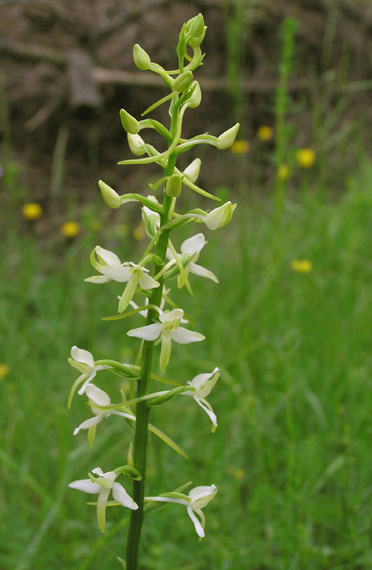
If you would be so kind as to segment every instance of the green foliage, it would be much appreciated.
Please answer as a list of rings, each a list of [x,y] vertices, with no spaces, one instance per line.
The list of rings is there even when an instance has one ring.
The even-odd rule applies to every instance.
[[[213,393],[211,400],[220,420],[215,435],[198,429],[202,421],[208,429],[208,418],[187,413],[189,403],[181,401],[179,410],[154,408],[154,422],[177,441],[190,457],[188,464],[153,436],[148,479],[151,494],[166,484],[175,489],[181,482],[177,474],[182,469],[182,480],[193,480],[197,468],[198,479],[211,480],[219,487],[219,495],[208,508],[208,538],[199,544],[191,525],[175,511],[182,506],[166,507],[149,518],[145,528],[143,569],[183,568],[191,570],[253,568],[261,570],[308,570],[340,567],[367,568],[372,555],[369,534],[371,524],[370,451],[372,402],[370,332],[372,308],[370,248],[372,221],[371,165],[364,158],[341,198],[333,204],[299,187],[297,198],[285,201],[282,255],[278,257],[277,237],[266,199],[254,202],[230,224],[231,232],[210,235],[211,246],[204,259],[221,280],[215,295],[206,290],[193,298],[190,312],[211,340],[208,347],[198,346],[197,361],[192,363],[183,347],[177,347],[178,364],[168,371],[175,379],[180,365],[190,379],[202,366],[221,365],[224,389]],[[66,410],[66,396],[71,384],[71,371],[65,359],[73,334],[79,344],[92,347],[99,358],[116,351],[125,360],[134,347],[129,337],[124,344],[120,321],[111,323],[110,339],[104,334],[108,326],[96,317],[107,313],[107,293],[82,283],[90,271],[87,248],[82,239],[56,253],[58,272],[30,229],[19,236],[9,228],[7,238],[1,245],[1,274],[8,277],[0,282],[1,361],[11,369],[0,381],[2,412],[1,416],[0,567],[20,570],[69,568],[96,570],[115,566],[126,521],[113,508],[104,538],[99,535],[94,518],[67,488],[67,482],[90,470],[95,462],[109,467],[123,449],[121,421],[117,417],[98,434],[91,452],[83,434],[73,443],[72,432],[87,406],[79,401],[70,416]],[[299,274],[290,267],[294,259],[311,261],[312,270]],[[239,250],[234,245],[238,224],[250,230]],[[244,267],[239,263],[244,250],[248,261]],[[155,469],[160,459],[164,470]]]

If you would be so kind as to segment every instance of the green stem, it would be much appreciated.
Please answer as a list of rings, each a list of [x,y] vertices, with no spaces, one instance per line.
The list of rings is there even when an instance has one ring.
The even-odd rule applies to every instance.
[[[145,484],[149,418],[150,410],[145,400],[137,404],[136,411],[136,428],[134,446],[134,465],[143,477],[141,481],[133,481],[133,497],[139,508],[131,512],[126,551],[126,570],[138,570],[138,553],[144,514],[144,506]],[[137,384],[137,398],[148,394],[151,375],[154,347],[155,341],[145,341],[141,361],[141,378]],[[168,229],[160,233],[155,253],[165,263],[170,231],[172,230]],[[165,226],[168,222],[173,199],[164,193],[163,210],[161,217],[161,227]],[[163,277],[159,277],[159,287],[153,289],[149,301],[150,305],[160,307],[162,297]],[[171,176],[174,172],[176,157],[171,154],[165,169],[165,176]],[[159,315],[155,309],[148,309],[147,325],[157,321]],[[172,115],[171,131],[172,135],[176,131],[177,112]],[[154,275],[160,272],[162,265],[154,266]]]

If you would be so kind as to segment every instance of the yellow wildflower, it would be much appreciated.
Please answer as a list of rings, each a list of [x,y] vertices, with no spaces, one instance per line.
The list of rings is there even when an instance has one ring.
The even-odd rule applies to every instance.
[[[283,181],[287,180],[289,178],[290,172],[289,167],[288,165],[283,163],[284,164],[280,164],[277,169],[277,176],[278,180]]]
[[[80,232],[80,227],[78,223],[73,221],[67,221],[69,222],[65,222],[61,227],[60,230],[63,235],[68,238],[75,238]]]
[[[23,205],[22,209],[22,213],[24,217],[28,220],[32,221],[36,220],[41,217],[42,213],[42,209],[40,205],[37,203],[27,203]]]
[[[309,273],[312,269],[313,265],[311,261],[307,260],[299,260],[295,259],[291,261],[291,268],[297,273],[301,274],[305,274]]]
[[[1,363],[0,364],[0,380],[5,377],[5,376],[9,374],[10,370],[9,366],[7,364]]]
[[[139,241],[143,240],[146,236],[145,226],[143,222],[140,222],[134,229],[132,233],[132,234],[134,238],[135,239]]]
[[[299,149],[296,153],[296,159],[298,163],[301,168],[311,168],[315,162],[316,158],[316,154],[315,153],[312,149],[308,148],[302,148],[304,149]]]
[[[272,128],[268,126],[262,126],[258,129],[257,133],[257,137],[262,141],[266,142],[272,139],[274,135],[274,132]]]
[[[236,155],[245,154],[249,151],[250,145],[248,141],[243,139],[241,140],[235,140],[231,146],[230,147],[230,151],[234,154]]]
[[[237,470],[236,468],[234,475],[237,480],[242,480],[244,476],[244,470],[242,468],[238,468]]]

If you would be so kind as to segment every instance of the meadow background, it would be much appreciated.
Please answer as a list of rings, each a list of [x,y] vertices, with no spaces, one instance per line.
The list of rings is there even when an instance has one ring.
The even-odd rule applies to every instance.
[[[324,68],[315,71],[301,56],[306,26],[283,16],[276,33],[276,55],[270,63],[276,74],[276,86],[259,104],[254,96],[249,102],[240,82],[245,71],[242,47],[247,45],[244,24],[255,2],[225,3],[224,24],[226,67],[230,80],[229,116],[219,117],[227,129],[237,117],[242,121],[241,141],[229,151],[207,150],[203,187],[238,204],[232,223],[217,232],[210,232],[199,262],[217,274],[220,285],[193,278],[194,298],[180,291],[178,297],[207,339],[195,347],[174,346],[167,375],[183,381],[219,365],[222,377],[209,398],[218,416],[219,428],[211,435],[209,419],[185,398],[154,411],[153,422],[171,436],[190,456],[187,462],[150,435],[148,495],[175,488],[187,481],[218,485],[218,496],[206,509],[206,538],[198,543],[193,526],[181,506],[170,505],[145,520],[142,548],[142,570],[180,569],[185,570],[366,570],[372,568],[371,513],[372,305],[372,170],[368,106],[361,105],[370,94],[370,81],[349,77],[355,70],[346,57],[333,60],[338,48],[337,35],[322,46]],[[76,397],[69,413],[66,398],[76,375],[66,361],[72,344],[89,350],[98,358],[110,357],[129,362],[136,354],[138,342],[126,336],[127,329],[139,325],[135,316],[125,321],[104,322],[102,317],[116,313],[116,283],[98,287],[83,281],[93,273],[88,256],[96,244],[115,250],[122,259],[136,259],[146,243],[138,208],[129,205],[114,213],[104,206],[94,183],[87,183],[79,193],[71,180],[77,170],[61,147],[61,130],[54,132],[48,181],[33,174],[17,145],[17,116],[6,96],[2,97],[0,272],[0,568],[7,570],[109,570],[119,566],[115,556],[122,556],[128,516],[119,509],[109,510],[106,535],[99,534],[94,507],[86,506],[85,497],[66,487],[70,481],[82,478],[97,464],[107,471],[124,460],[130,435],[118,417],[111,418],[99,427],[94,447],[90,450],[84,432],[73,438],[73,429],[87,417],[87,404]],[[293,92],[291,82],[305,66],[311,88]],[[78,178],[105,177],[87,157]],[[183,191],[182,208],[212,205]],[[125,169],[117,170],[116,155],[112,156],[113,178],[126,184]],[[136,179],[131,166],[129,182],[146,193],[148,180]],[[24,205],[37,202],[41,210],[26,210]],[[256,108],[260,120],[251,120]],[[219,134],[217,120],[212,134]]]

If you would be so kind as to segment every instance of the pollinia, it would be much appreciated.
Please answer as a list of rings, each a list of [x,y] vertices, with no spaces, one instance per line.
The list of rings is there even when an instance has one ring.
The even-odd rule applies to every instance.
[[[137,68],[158,74],[171,92],[145,110],[139,121],[122,108],[120,116],[134,158],[118,162],[125,165],[156,163],[163,170],[159,180],[150,186],[153,195],[130,194],[120,195],[103,181],[98,182],[106,206],[116,209],[130,202],[137,202],[141,208],[143,221],[149,241],[140,259],[124,262],[113,252],[96,245],[91,255],[91,263],[97,274],[85,280],[99,285],[112,281],[119,282],[118,319],[135,314],[144,325],[127,331],[127,335],[141,340],[137,364],[125,363],[109,359],[96,360],[89,351],[75,346],[71,349],[70,364],[81,373],[71,388],[68,404],[70,408],[74,393],[87,398],[91,416],[75,429],[74,434],[86,429],[89,443],[93,445],[97,427],[113,415],[121,416],[133,435],[133,440],[129,446],[125,465],[118,466],[105,473],[100,467],[93,467],[87,478],[70,483],[70,487],[95,496],[98,526],[105,533],[106,506],[118,506],[131,510],[126,547],[126,562],[118,558],[127,570],[136,570],[142,525],[145,514],[163,503],[177,503],[184,506],[198,536],[203,539],[205,532],[205,518],[203,510],[218,492],[214,484],[197,486],[185,493],[188,483],[173,491],[165,490],[158,496],[145,496],[148,431],[152,432],[186,458],[184,451],[167,435],[149,422],[152,407],[170,403],[178,397],[191,398],[210,419],[213,432],[217,425],[216,414],[206,399],[219,378],[220,370],[203,371],[194,378],[181,384],[178,378],[168,390],[153,391],[153,383],[168,381],[163,377],[171,355],[173,343],[189,344],[203,341],[205,337],[192,329],[183,311],[172,299],[172,287],[185,288],[191,293],[192,274],[218,283],[216,275],[196,262],[206,242],[203,231],[196,233],[184,241],[178,251],[173,240],[173,230],[196,224],[209,230],[215,230],[224,226],[231,220],[236,205],[229,202],[207,211],[197,208],[184,212],[178,210],[178,199],[183,191],[191,191],[218,202],[216,197],[197,185],[201,162],[197,157],[182,171],[176,167],[178,156],[202,143],[225,149],[233,143],[239,128],[237,124],[219,136],[201,134],[188,139],[182,138],[182,127],[186,111],[198,107],[201,102],[201,88],[193,73],[202,64],[203,56],[200,46],[206,33],[203,17],[200,13],[182,26],[177,47],[178,68],[168,71],[150,59],[149,55],[137,44],[132,51]],[[107,393],[94,382],[102,369],[127,380],[130,388],[127,395],[121,390],[118,403],[113,403]],[[144,129],[152,129],[166,141],[166,150],[160,152],[142,137]],[[166,126],[149,117],[149,113],[162,104],[169,104],[170,125]],[[123,486],[117,479],[128,482]]]

